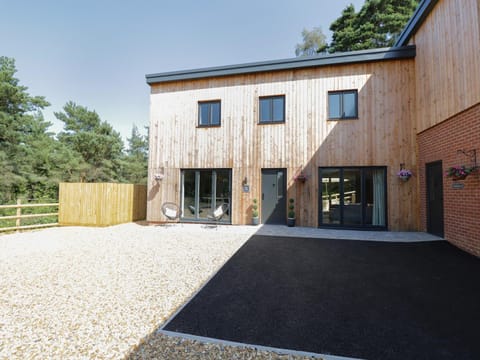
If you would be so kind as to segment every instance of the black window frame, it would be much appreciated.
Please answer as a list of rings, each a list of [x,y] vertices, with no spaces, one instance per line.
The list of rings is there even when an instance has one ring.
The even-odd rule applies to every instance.
[[[181,187],[179,203],[181,209],[180,222],[196,222],[205,223],[218,222],[224,224],[232,224],[232,183],[233,177],[232,172],[232,168],[182,168],[180,171],[180,187]],[[228,199],[224,202],[229,204],[229,207],[227,211],[228,217],[216,221],[204,216],[202,217],[199,216],[202,211],[205,211],[205,216],[209,212],[213,212],[218,206],[217,189],[217,177],[219,171],[228,173]],[[200,199],[201,195],[200,184],[200,177],[202,172],[205,173],[211,173],[211,191],[212,195],[215,199],[210,208],[202,209],[200,207]],[[185,200],[184,196],[185,190],[185,175],[186,171],[194,174],[195,181],[194,200],[193,210],[194,214],[186,214],[184,210],[185,206]]]
[[[389,210],[388,197],[388,184],[387,182],[388,166],[326,166],[324,167],[318,167],[319,194],[318,199],[319,208],[318,213],[318,227],[321,228],[355,229],[356,230],[388,230],[388,214]],[[340,199],[340,212],[341,224],[331,224],[323,222],[322,203],[324,192],[322,184],[323,175],[323,171],[328,169],[336,169],[340,170],[340,191],[343,192],[343,180],[345,171],[352,170],[360,170],[361,174],[360,184],[362,196],[361,200],[362,206],[361,225],[345,225],[344,222],[343,215],[345,203],[343,198]],[[385,225],[379,225],[367,224],[366,219],[365,212],[366,199],[364,194],[366,193],[366,172],[370,170],[376,170],[374,169],[383,170],[384,196],[385,206],[384,213]]]
[[[351,90],[328,91],[328,107],[327,111],[328,115],[328,120],[344,120],[357,119],[359,118],[358,99],[358,89],[349,89]],[[344,101],[344,95],[355,94],[355,116],[345,116],[344,105],[343,107]],[[340,102],[339,107],[340,105],[339,113],[342,115],[339,117],[330,117],[330,95],[340,95]]]
[[[261,124],[272,124],[285,123],[285,114],[286,106],[285,95],[272,95],[270,96],[260,96],[258,101],[259,107],[258,123]],[[282,116],[282,120],[274,120],[274,108],[273,103],[274,105],[274,99],[282,99],[283,101]],[[265,100],[269,100],[269,106],[270,118],[266,120],[262,120],[262,101]]]
[[[198,101],[198,127],[220,127],[221,125],[221,100],[210,100],[206,101]],[[201,124],[201,113],[202,113],[201,109],[203,105],[207,105],[209,106],[208,111],[208,124]],[[215,105],[213,104],[217,104],[219,105],[218,120],[218,124],[216,123],[212,123],[213,114],[212,109],[212,105]]]

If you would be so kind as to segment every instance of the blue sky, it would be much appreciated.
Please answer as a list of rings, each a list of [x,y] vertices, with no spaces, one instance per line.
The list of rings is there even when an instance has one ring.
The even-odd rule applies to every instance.
[[[142,130],[149,123],[149,90],[144,74],[294,57],[295,45],[301,41],[301,30],[320,26],[329,37],[329,24],[338,17],[346,6],[351,3],[359,10],[365,0],[284,0],[202,1],[184,0],[166,1],[140,0],[134,1],[114,0],[2,0],[0,15],[0,56],[15,57],[20,83],[28,87],[31,95],[43,95],[52,104],[44,112],[45,119],[53,123],[51,130],[58,133],[62,128],[62,123],[57,121],[53,113],[61,111],[66,102],[70,100],[97,112],[106,121],[127,138],[134,123]]]

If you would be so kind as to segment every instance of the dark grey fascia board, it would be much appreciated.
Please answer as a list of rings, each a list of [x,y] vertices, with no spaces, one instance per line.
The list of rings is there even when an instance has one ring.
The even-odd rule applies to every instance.
[[[310,57],[300,57],[287,59],[241,64],[227,66],[213,67],[189,70],[150,74],[146,74],[146,82],[150,84],[174,81],[198,79],[204,78],[264,72],[298,69],[316,67],[357,63],[401,59],[414,58],[416,54],[416,49],[413,44],[408,46],[365,50],[314,56]]]
[[[421,26],[426,18],[430,13],[439,0],[423,0],[419,5],[402,32],[395,43],[393,47],[400,47],[408,45],[408,42]]]

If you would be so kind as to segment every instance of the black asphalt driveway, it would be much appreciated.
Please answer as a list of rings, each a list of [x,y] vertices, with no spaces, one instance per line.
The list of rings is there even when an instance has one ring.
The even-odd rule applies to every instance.
[[[463,252],[446,242],[397,243],[262,236],[255,235],[245,244],[192,300],[187,306],[166,325],[165,330],[244,343],[350,357],[376,359],[480,359],[480,259]]]

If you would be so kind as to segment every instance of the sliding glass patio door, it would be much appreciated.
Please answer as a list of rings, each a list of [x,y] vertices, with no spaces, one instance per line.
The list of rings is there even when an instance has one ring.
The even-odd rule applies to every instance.
[[[319,226],[325,226],[351,228],[365,227],[386,228],[386,214],[387,210],[386,203],[386,167],[326,167],[319,169],[319,187],[321,190],[319,205]]]
[[[230,205],[231,201],[231,170],[224,169],[206,170],[182,170],[181,175],[182,192],[181,205],[182,212],[181,219],[191,221],[202,221],[200,222],[211,221],[208,217],[215,209],[225,203]],[[231,223],[230,213],[231,211],[230,206],[228,212],[222,217],[221,222]]]

